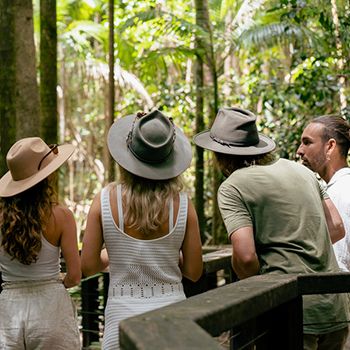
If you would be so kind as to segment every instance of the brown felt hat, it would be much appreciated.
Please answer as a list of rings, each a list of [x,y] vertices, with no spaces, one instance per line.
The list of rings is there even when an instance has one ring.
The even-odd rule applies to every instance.
[[[109,150],[112,156],[117,163],[132,174],[145,178],[155,180],[164,180],[176,177],[186,170],[190,166],[192,155],[190,142],[184,134],[178,127],[174,125],[173,121],[157,109],[147,114],[128,115],[128,116],[118,119],[110,128],[107,141]]]
[[[258,133],[256,125],[256,116],[250,111],[235,107],[231,108],[223,108],[219,110],[212,126],[210,130],[204,131],[194,136],[194,143],[203,148],[219,153],[237,155],[258,155],[267,153],[275,149],[276,146],[274,141],[268,137],[259,133]]]
[[[69,144],[61,145],[52,145],[48,146],[40,137],[28,137],[17,141],[10,149],[7,154],[6,159],[9,170],[0,180],[0,197],[9,197],[20,193],[32,187],[44,179],[60,167],[72,154],[75,148],[74,146]]]

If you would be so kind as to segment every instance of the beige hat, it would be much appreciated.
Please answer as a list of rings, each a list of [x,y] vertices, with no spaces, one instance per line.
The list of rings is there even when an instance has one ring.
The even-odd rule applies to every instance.
[[[20,193],[32,187],[44,179],[60,167],[72,154],[75,148],[73,145],[67,144],[58,146],[57,144],[48,146],[40,137],[30,137],[24,138],[16,142],[10,149],[7,154],[6,159],[9,170],[0,180],[0,197],[9,197]]]

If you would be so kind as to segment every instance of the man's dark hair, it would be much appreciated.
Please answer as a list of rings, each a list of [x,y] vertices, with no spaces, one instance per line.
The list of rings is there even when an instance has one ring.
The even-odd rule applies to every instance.
[[[344,119],[339,115],[334,114],[330,115],[326,115],[315,118],[310,122],[314,123],[318,123],[324,125],[323,133],[321,136],[324,142],[326,142],[331,138],[335,139],[339,147],[341,155],[346,158],[348,154],[350,146],[350,124]]]

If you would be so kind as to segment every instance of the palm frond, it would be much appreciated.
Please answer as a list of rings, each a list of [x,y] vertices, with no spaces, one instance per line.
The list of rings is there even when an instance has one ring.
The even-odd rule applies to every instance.
[[[245,30],[247,30],[254,25],[254,17],[257,11],[259,11],[266,0],[244,0],[235,16],[231,25],[235,32],[235,36],[239,37]]]
[[[290,42],[292,39],[297,40],[301,43],[305,43],[312,47],[316,47],[320,44],[320,39],[317,34],[305,27],[288,22],[279,22],[277,23],[273,23],[261,25],[255,25],[248,29],[242,32],[238,39],[240,46],[248,47],[258,45],[268,47],[274,46],[283,42]]]
[[[227,16],[229,12],[233,13],[237,13],[240,5],[240,1],[236,0],[223,0],[221,1],[220,12],[220,17],[223,19]]]
[[[157,10],[149,10],[140,12],[139,12],[132,17],[128,19],[122,24],[115,29],[122,34],[126,29],[137,25],[140,23],[150,22],[150,24],[154,29],[154,26],[158,27],[158,31],[159,35],[165,35],[171,32],[186,36],[194,34],[204,37],[203,38],[208,36],[207,32],[202,28],[191,22],[183,18],[177,16],[169,12]]]
[[[159,47],[146,51],[145,52],[142,59],[144,60],[155,61],[160,57],[165,58],[167,57],[172,59],[173,63],[176,63],[176,61],[180,61],[184,59],[185,58],[193,58],[194,55],[197,51],[194,49],[189,48],[188,46],[181,45],[179,46],[169,47],[163,46]]]
[[[74,39],[76,37],[80,39],[83,36],[93,38],[99,42],[105,43],[108,37],[108,29],[100,23],[98,23],[91,21],[83,20],[81,21],[75,21],[70,24],[66,29],[64,35],[66,36],[70,36]]]
[[[116,84],[122,89],[131,89],[137,92],[147,105],[150,108],[154,106],[154,104],[151,97],[148,93],[141,81],[132,73],[125,70],[115,61],[114,68],[114,76]],[[91,77],[94,79],[100,79],[102,78],[107,81],[108,79],[109,69],[108,64],[100,60],[91,58],[85,61],[85,72],[87,77]]]
[[[133,16],[127,19],[120,25],[115,29],[121,33],[125,31],[127,29],[136,25],[141,22],[146,22],[154,19],[160,16],[162,16],[162,11],[154,9],[150,9],[146,11],[141,11],[137,13]]]
[[[153,106],[154,108],[154,103],[150,95],[149,95],[141,81],[132,73],[124,70],[119,66],[116,66],[115,73],[115,77],[116,81],[118,81],[120,87],[124,87],[128,86],[130,87],[140,95],[147,105],[150,110]]]

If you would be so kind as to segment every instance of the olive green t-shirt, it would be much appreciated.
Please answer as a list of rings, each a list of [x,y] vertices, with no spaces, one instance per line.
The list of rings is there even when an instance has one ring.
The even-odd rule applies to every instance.
[[[330,240],[323,208],[322,200],[328,197],[323,187],[321,187],[314,174],[303,165],[284,159],[280,159],[268,165],[258,166],[252,166],[235,171],[230,177],[223,182],[218,191],[218,203],[229,236],[240,228],[249,226],[253,228],[256,250],[260,264],[260,274],[273,273],[297,273],[338,272],[339,270]],[[325,333],[346,327],[340,322],[347,321],[347,309],[345,302],[344,295],[335,294],[331,295],[303,296],[304,314],[304,333]]]

